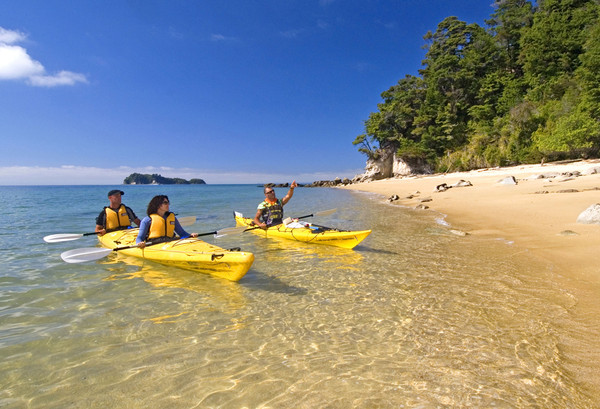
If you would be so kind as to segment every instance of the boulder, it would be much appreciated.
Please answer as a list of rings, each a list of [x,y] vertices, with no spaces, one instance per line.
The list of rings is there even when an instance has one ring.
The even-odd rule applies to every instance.
[[[450,187],[464,187],[473,186],[471,182],[469,181],[463,180],[461,180],[451,185]]]
[[[555,178],[561,175],[558,173],[543,173],[545,174],[540,174],[535,178],[540,179],[548,179]]]
[[[600,224],[600,204],[597,203],[592,205],[582,212],[577,218],[576,222],[583,224]]]
[[[446,183],[442,183],[442,184],[436,186],[434,190],[434,192],[443,192],[449,189],[450,188]]]
[[[600,167],[596,167],[598,166],[590,168],[589,168],[584,171],[583,174],[586,175],[596,174],[600,173]]]
[[[507,177],[502,179],[497,182],[498,184],[513,185],[517,185],[518,182],[517,181],[514,176],[509,176]]]

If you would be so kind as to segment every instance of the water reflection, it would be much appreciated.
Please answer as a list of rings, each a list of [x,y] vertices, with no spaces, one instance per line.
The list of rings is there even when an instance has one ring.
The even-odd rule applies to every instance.
[[[204,274],[171,267],[134,257],[130,257],[119,254],[113,259],[107,260],[102,263],[111,274],[105,280],[109,281],[118,280],[128,280],[136,278],[140,278],[157,289],[181,289],[198,293],[206,297],[212,303],[217,304],[226,309],[239,309],[244,307],[247,301],[242,288],[237,283]]]
[[[257,237],[251,250],[265,262],[275,265],[279,264],[284,266],[288,263],[312,263],[316,261],[325,262],[333,262],[339,264],[340,267],[352,265],[359,268],[364,258],[360,251],[331,246],[318,245],[306,243],[275,237],[264,238]]]

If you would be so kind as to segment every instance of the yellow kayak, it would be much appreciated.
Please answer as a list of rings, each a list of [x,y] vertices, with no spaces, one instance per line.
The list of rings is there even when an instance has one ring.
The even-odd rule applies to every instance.
[[[254,260],[253,253],[234,250],[227,250],[195,238],[187,238],[148,246],[144,249],[136,248],[119,250],[119,253],[189,270],[205,273],[232,281],[239,281],[249,270]],[[97,237],[104,247],[111,249],[130,246],[134,246],[139,228],[116,231]]]
[[[278,237],[302,242],[328,245],[350,249],[352,249],[366,238],[372,230],[352,231],[341,230],[313,225],[307,223],[301,226],[296,223],[294,228],[289,227],[290,225],[281,224],[270,227],[266,229],[256,228],[251,218],[247,218],[238,212],[234,212],[236,224],[240,226],[247,226],[251,228],[249,231],[265,237]]]

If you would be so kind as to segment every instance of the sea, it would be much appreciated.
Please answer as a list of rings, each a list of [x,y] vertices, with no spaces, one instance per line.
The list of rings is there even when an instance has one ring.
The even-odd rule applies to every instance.
[[[225,248],[239,247],[256,255],[251,269],[238,283],[113,253],[99,260],[75,265],[62,262],[60,252],[99,245],[94,236],[53,244],[42,241],[49,234],[94,232],[96,216],[108,202],[106,192],[117,187],[124,191],[123,201],[142,218],[149,200],[158,193],[170,196],[171,210],[179,216],[197,216],[197,222],[186,231],[202,233],[234,226],[233,210],[252,217],[264,196],[259,185],[114,185],[106,186],[0,186],[3,208],[0,227],[0,408],[459,408],[600,408],[597,377],[600,367],[600,283],[565,277],[547,261],[537,259],[506,239],[455,234],[442,214],[387,204],[382,196],[331,188],[297,188],[284,216],[299,217],[335,208],[333,215],[305,219],[318,224],[350,230],[372,229],[372,234],[353,250],[262,237],[248,232],[217,238],[208,235],[206,241]],[[288,189],[274,188],[280,199]]]

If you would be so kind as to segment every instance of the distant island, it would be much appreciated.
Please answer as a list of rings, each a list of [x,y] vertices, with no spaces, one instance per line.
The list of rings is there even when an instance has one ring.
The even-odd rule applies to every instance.
[[[133,173],[124,179],[124,184],[158,184],[162,185],[173,184],[207,184],[203,179],[198,179],[196,178],[188,180],[190,181],[180,178],[170,178],[164,177],[158,174],[145,174]]]

